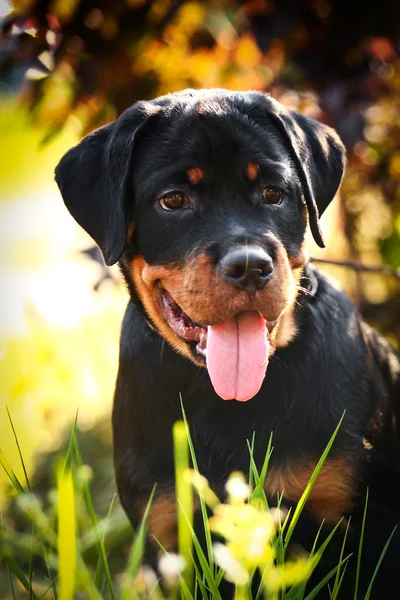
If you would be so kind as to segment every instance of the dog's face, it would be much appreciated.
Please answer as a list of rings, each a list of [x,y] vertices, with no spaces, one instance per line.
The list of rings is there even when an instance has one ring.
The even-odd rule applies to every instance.
[[[223,90],[185,91],[135,105],[115,122],[88,136],[65,156],[57,168],[56,178],[70,212],[98,243],[108,265],[119,260],[125,275],[155,328],[178,351],[198,365],[207,366],[216,391],[223,397],[245,400],[256,394],[263,380],[268,359],[277,347],[287,344],[296,333],[292,312],[305,259],[303,244],[308,221],[318,244],[323,244],[319,228],[319,216],[334,196],[342,177],[344,160],[343,146],[333,130],[289,110],[261,93],[233,93]]]

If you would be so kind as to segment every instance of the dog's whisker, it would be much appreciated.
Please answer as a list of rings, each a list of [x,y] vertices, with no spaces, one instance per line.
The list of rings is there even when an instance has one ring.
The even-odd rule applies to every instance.
[[[302,292],[307,295],[312,295],[312,292],[306,288],[305,288],[301,286],[296,286],[296,288],[297,290]]]

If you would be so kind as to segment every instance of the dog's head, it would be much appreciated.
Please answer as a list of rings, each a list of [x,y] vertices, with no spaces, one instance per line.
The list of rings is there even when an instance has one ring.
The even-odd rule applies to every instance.
[[[131,286],[156,330],[178,351],[199,365],[207,366],[216,390],[222,397],[244,399],[254,396],[262,383],[268,358],[276,347],[287,344],[296,333],[292,312],[305,259],[303,245],[307,222],[317,243],[324,246],[318,219],[337,192],[344,170],[344,147],[335,132],[328,127],[284,107],[267,95],[255,92],[239,93],[222,90],[189,90],[133,105],[116,121],[87,136],[64,156],[56,170],[56,179],[67,207],[73,216],[98,244],[108,265],[119,261]]]

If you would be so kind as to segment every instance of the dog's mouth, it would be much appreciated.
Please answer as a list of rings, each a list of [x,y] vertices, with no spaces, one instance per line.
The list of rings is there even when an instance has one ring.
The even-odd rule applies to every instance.
[[[224,322],[209,326],[197,322],[187,315],[174,299],[169,292],[159,285],[157,292],[160,306],[165,321],[176,336],[189,345],[196,358],[197,363],[207,367],[214,388],[218,395],[225,399],[235,399],[243,401],[251,398],[259,391],[264,378],[268,362],[271,339],[270,335],[279,320],[267,321],[258,311],[246,311],[240,312]]]
[[[158,292],[158,297],[164,319],[175,334],[182,340],[190,344],[192,348],[202,357],[201,362],[206,363],[207,326],[200,324],[189,317],[181,308],[169,293],[159,285]]]

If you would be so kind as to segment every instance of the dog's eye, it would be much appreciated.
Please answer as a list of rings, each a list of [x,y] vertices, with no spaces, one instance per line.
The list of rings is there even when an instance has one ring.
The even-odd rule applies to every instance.
[[[284,195],[282,191],[278,189],[270,187],[266,187],[263,191],[263,198],[265,202],[265,203],[272,204],[281,204],[283,200]]]
[[[186,195],[182,192],[177,191],[173,191],[168,193],[161,198],[159,202],[162,208],[167,211],[173,211],[188,208],[190,205],[189,201]]]

